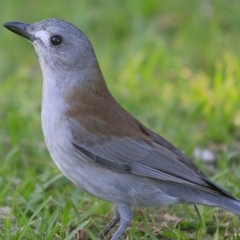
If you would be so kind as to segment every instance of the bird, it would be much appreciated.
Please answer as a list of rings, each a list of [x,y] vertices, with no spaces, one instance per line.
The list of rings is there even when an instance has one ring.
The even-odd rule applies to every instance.
[[[91,43],[85,34],[71,23],[59,19],[51,18],[32,24],[17,22],[6,22],[3,26],[9,30],[29,40],[33,45],[38,56],[43,76],[43,83],[41,117],[42,128],[45,141],[51,157],[62,173],[73,183],[78,187],[99,198],[114,204],[114,217],[97,237],[102,238],[119,222],[119,226],[112,235],[111,240],[118,240],[132,222],[133,216],[132,209],[138,207],[164,206],[176,203],[197,204],[224,208],[240,216],[240,200],[208,178],[203,172],[198,169],[194,163],[177,148],[162,137],[145,126],[122,107],[115,99],[109,91]]]

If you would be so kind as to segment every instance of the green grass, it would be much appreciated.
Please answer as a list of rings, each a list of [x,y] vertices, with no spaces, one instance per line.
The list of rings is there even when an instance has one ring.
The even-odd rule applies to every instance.
[[[0,22],[15,21],[35,22],[50,17],[56,17],[70,21],[83,30],[91,40],[110,90],[119,102],[142,122],[169,140],[191,157],[195,147],[210,149],[216,154],[217,160],[211,167],[193,158],[194,162],[212,179],[235,195],[240,197],[240,149],[240,96],[240,44],[239,17],[240,1],[189,1],[185,0],[173,1],[112,1],[108,0],[74,1],[22,1],[12,0],[0,5]],[[50,158],[43,139],[41,128],[40,117],[42,77],[37,58],[32,46],[24,40],[1,27],[0,32],[0,146],[0,239],[70,239],[75,230],[85,235],[82,239],[96,239],[97,234],[113,215],[111,205],[80,191],[61,175]],[[239,239],[239,218],[225,210],[199,206],[197,212],[192,206],[175,205],[166,207],[136,210],[132,226],[121,239]],[[3,210],[8,206],[7,215],[2,215]]]

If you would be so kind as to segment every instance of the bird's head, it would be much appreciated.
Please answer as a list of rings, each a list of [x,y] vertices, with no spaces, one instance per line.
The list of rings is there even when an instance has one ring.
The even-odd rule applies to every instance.
[[[84,76],[86,72],[89,78],[92,74],[92,81],[95,75],[101,75],[94,51],[90,42],[83,32],[69,22],[64,21],[52,18],[32,24],[17,22],[9,22],[4,24],[5,27],[11,31],[29,40],[33,45],[38,55],[44,78],[50,76],[60,74],[63,79],[65,74],[67,79],[85,79]]]

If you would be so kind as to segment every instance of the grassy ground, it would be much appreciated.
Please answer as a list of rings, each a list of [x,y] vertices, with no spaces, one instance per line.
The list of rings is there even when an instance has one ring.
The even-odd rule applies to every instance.
[[[193,161],[212,179],[235,195],[240,197],[240,160],[239,156],[240,122],[240,34],[239,1],[189,1],[185,0],[173,1],[131,1],[127,0],[117,1],[106,0],[76,1],[24,1],[12,0],[0,5],[0,22],[13,21],[35,22],[50,17],[55,17],[67,20],[75,24],[87,34],[93,44],[109,88],[119,102],[142,122],[169,140],[191,157],[195,147],[212,150],[218,159],[211,165],[207,165],[193,157]],[[0,239],[71,239],[75,232],[83,227],[83,231],[78,232],[78,239],[93,239],[112,216],[111,204],[103,202],[85,193],[81,192],[63,177],[51,160],[44,143],[40,121],[41,87],[42,87],[40,67],[32,46],[28,42],[1,28],[0,33],[0,146]],[[175,205],[167,207],[136,210],[133,225],[121,239],[239,239],[239,221],[238,217],[224,210],[199,206],[197,211],[191,206]]]

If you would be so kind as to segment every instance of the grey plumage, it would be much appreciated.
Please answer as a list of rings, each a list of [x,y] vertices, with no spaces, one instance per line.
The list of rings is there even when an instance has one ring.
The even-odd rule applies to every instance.
[[[33,44],[38,55],[43,74],[42,126],[46,143],[52,158],[63,174],[79,187],[104,200],[110,201],[115,204],[115,214],[113,219],[100,236],[106,234],[120,219],[120,225],[111,240],[117,240],[131,222],[132,216],[131,207],[166,205],[179,202],[222,207],[240,215],[240,204],[239,200],[207,178],[184,154],[163,138],[144,126],[118,104],[109,92],[101,72],[91,44],[85,35],[78,29],[70,23],[55,19],[49,19],[38,23],[30,24],[11,22],[4,25],[8,29],[30,40]]]

